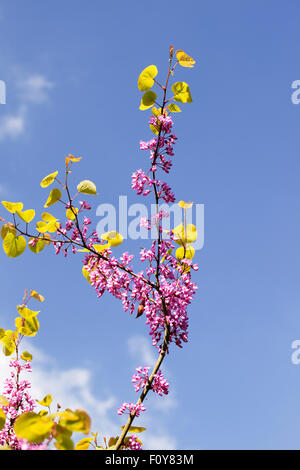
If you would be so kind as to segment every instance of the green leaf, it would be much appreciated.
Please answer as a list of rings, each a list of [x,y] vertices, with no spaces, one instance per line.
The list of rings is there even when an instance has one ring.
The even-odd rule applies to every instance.
[[[22,211],[23,207],[23,203],[19,202],[18,203],[14,203],[6,201],[2,201],[3,206],[10,212],[12,213],[16,213],[18,211]]]
[[[149,108],[155,104],[157,98],[157,94],[153,91],[146,91],[142,97],[140,106],[140,110],[145,110]]]
[[[40,401],[36,400],[37,402],[38,403],[43,406],[48,407],[50,406],[53,400],[53,397],[49,394],[47,395],[41,400]]]
[[[181,109],[174,103],[170,103],[168,107],[169,111],[172,112],[181,112]]]
[[[46,188],[47,187],[53,183],[58,173],[58,171],[57,171],[48,175],[41,181],[40,185],[42,188]]]
[[[75,450],[87,450],[89,446],[91,441],[93,441],[93,440],[92,436],[91,438],[85,438],[81,439],[77,444],[76,443]]]
[[[138,79],[138,87],[140,91],[146,91],[150,89],[151,89],[154,84],[154,77],[157,75],[158,71],[156,66],[155,65],[151,65],[147,67],[141,72],[141,73]]]
[[[6,416],[3,410],[0,407],[0,430],[5,426],[6,418]]]
[[[49,207],[59,201],[61,198],[62,193],[61,193],[60,189],[56,188],[54,188],[50,193],[48,198],[44,206],[45,208]]]
[[[97,195],[96,185],[91,181],[89,180],[84,180],[80,182],[77,187],[77,191],[84,194],[95,195]]]
[[[34,253],[37,254],[41,252],[44,248],[46,243],[45,240],[37,238],[36,237],[36,242],[34,246],[29,243],[28,244],[29,249]],[[34,238],[30,238],[29,242],[32,240],[34,240]]]
[[[35,210],[31,209],[24,211],[18,211],[16,212],[17,214],[24,222],[29,223],[32,221],[35,216]]]
[[[190,103],[192,102],[192,98],[190,92],[189,86],[187,83],[183,82],[177,82],[172,85],[172,90],[175,96],[174,97],[175,101],[176,101],[183,103]]]
[[[20,235],[21,236],[15,237],[14,233],[8,232],[3,241],[3,247],[4,251],[8,257],[14,258],[20,256],[24,251],[26,247],[26,241],[24,237]]]
[[[17,417],[14,426],[14,430],[18,438],[26,439],[28,441],[32,443],[40,443],[48,437],[54,425],[54,422],[47,418],[35,413],[31,411],[30,412],[26,412]]]
[[[21,359],[25,360],[23,361],[31,362],[33,357],[32,356],[28,351],[24,351],[21,356]]]

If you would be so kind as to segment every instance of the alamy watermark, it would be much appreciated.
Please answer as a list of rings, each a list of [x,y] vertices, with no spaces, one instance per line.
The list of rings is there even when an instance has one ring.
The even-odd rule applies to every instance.
[[[182,223],[187,227],[190,223],[195,226],[197,231],[197,237],[193,244],[194,248],[199,250],[203,248],[204,244],[204,204],[195,204],[183,213],[183,209],[177,204],[160,204],[157,208],[156,204],[152,204],[150,208],[150,213],[148,206],[140,203],[136,203],[128,205],[127,196],[120,194],[117,210],[113,204],[103,203],[98,206],[95,215],[102,218],[97,224],[96,230],[99,236],[108,231],[117,231],[122,234],[124,239],[139,240],[157,239],[157,213],[159,213],[161,222],[162,232],[162,239],[170,239],[170,231]],[[144,226],[148,224],[152,226],[149,230]]]
[[[299,365],[300,363],[300,340],[294,340],[292,343],[291,348],[294,349],[294,350],[291,356],[291,362],[295,365]]]
[[[2,80],[0,80],[0,104],[6,104],[6,83]]]
[[[294,80],[292,83],[291,88],[295,90],[291,95],[291,99],[292,103],[297,105],[298,104],[300,103],[300,80]]]

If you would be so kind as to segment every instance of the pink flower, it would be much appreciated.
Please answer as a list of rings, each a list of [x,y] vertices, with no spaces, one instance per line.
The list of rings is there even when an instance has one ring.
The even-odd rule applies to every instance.
[[[118,414],[121,415],[124,413],[131,414],[135,413],[135,417],[139,417],[141,411],[145,411],[146,409],[142,403],[140,404],[136,404],[124,402],[118,410]]]

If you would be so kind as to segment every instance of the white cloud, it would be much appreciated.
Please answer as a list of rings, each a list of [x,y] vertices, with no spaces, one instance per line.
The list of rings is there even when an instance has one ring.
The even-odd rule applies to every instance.
[[[40,104],[48,100],[48,92],[54,87],[54,83],[47,80],[46,77],[40,74],[33,74],[25,79],[19,80],[17,85],[20,91],[21,100],[27,103],[31,103]]]
[[[13,114],[3,116],[0,120],[0,142],[6,139],[10,139],[14,140],[21,134],[24,132],[25,124],[26,108],[23,106],[21,106],[17,113],[13,115]]]
[[[139,365],[155,366],[154,365],[158,357],[153,353],[154,349],[149,340],[145,337],[140,335],[129,337],[128,342],[128,346],[130,355],[134,358],[138,357],[143,363]]]
[[[19,106],[17,112],[4,115],[0,120],[0,141],[9,140],[15,140],[24,133],[26,129],[26,125],[30,115],[30,110],[32,105],[40,105],[46,102],[49,97],[49,91],[55,86],[54,83],[49,81],[44,75],[38,74],[33,74],[21,79],[17,78],[16,86],[19,91],[18,100],[19,98]],[[20,72],[18,72],[18,77],[20,76]]]

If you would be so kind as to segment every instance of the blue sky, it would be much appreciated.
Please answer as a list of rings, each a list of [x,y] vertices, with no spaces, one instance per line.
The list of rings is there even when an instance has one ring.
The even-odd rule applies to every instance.
[[[96,182],[99,195],[93,202],[93,222],[97,205],[103,202],[117,204],[119,195],[128,195],[128,203],[141,202],[130,188],[130,173],[146,164],[145,154],[138,148],[139,140],[151,138],[147,125],[149,113],[138,111],[140,93],[137,88],[137,77],[144,66],[156,64],[161,74],[165,75],[169,44],[184,50],[197,60],[195,69],[179,69],[175,78],[189,83],[194,102],[175,118],[175,127],[178,138],[173,169],[168,180],[178,198],[205,204],[205,246],[195,255],[200,268],[194,277],[200,288],[190,309],[190,340],[183,350],[172,348],[164,369],[172,390],[168,398],[149,397],[146,402],[147,412],[138,422],[150,429],[144,437],[147,448],[171,447],[182,449],[299,449],[298,418],[299,414],[300,367],[291,363],[291,343],[300,337],[300,304],[299,287],[300,241],[299,151],[300,107],[291,102],[292,82],[300,78],[297,45],[300,39],[298,1],[266,1],[163,1],[158,5],[138,2],[58,1],[47,2],[6,0],[0,2],[1,78],[7,85],[7,104],[0,106],[0,197],[9,201],[23,201],[26,208],[42,208],[46,195],[39,186],[40,180],[51,171],[63,169],[65,155],[69,153],[85,156],[72,175],[75,183],[88,177]],[[0,305],[1,327],[10,328],[25,287],[36,289],[46,297],[40,316],[41,330],[31,342],[36,353],[36,391],[50,393],[67,406],[80,404],[90,410],[96,429],[105,435],[116,431],[125,422],[114,412],[121,402],[136,399],[130,379],[134,369],[154,352],[144,321],[136,321],[123,311],[118,301],[106,295],[100,300],[82,277],[80,256],[65,259],[45,250],[38,257],[27,251],[20,258],[12,260],[0,254],[2,271]],[[136,253],[138,246],[129,240],[120,247]],[[7,371],[1,358],[2,376]]]

